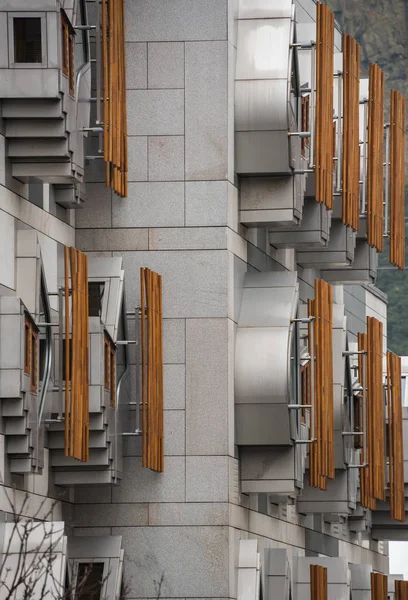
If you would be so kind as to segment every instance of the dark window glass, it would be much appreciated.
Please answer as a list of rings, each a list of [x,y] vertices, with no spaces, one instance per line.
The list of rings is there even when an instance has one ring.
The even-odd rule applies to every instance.
[[[42,63],[42,50],[41,27],[41,18],[34,17],[26,18],[17,17],[13,19],[14,25],[14,59],[15,63]]]
[[[102,301],[104,292],[105,284],[100,282],[88,282],[88,290],[89,298],[88,302],[89,308],[89,317],[100,317],[102,309]]]
[[[40,338],[39,346],[39,375],[40,381],[43,381],[44,377],[45,366],[46,354],[47,344],[47,340],[44,338]]]
[[[78,574],[76,590],[76,596],[77,600],[100,600],[103,582],[103,577],[104,563],[79,563],[78,568]]]

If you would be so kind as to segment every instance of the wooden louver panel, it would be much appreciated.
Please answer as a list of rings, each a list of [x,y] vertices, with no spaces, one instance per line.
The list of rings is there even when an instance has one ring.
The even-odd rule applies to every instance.
[[[323,280],[315,280],[315,300],[309,300],[308,307],[309,315],[315,317],[314,334],[315,377],[314,396],[315,430],[315,442],[311,444],[309,458],[309,481],[311,486],[326,490],[326,479],[335,477],[334,458],[334,418],[333,395],[333,365],[332,354],[333,350],[332,331],[333,322],[332,317],[332,287]]]
[[[376,506],[376,500],[385,500],[385,419],[382,378],[383,354],[383,327],[381,322],[372,317],[367,317],[367,334],[358,334],[358,350],[367,352],[366,395],[367,409],[366,438],[366,444],[362,451],[362,463],[368,466],[360,468],[360,489],[362,506],[373,510]],[[363,368],[364,360],[359,356],[359,374],[360,382],[364,382]]]
[[[384,74],[378,66],[370,63],[369,79],[368,137],[367,160],[367,240],[369,245],[376,248],[378,252],[383,252],[384,216],[383,202],[384,188]]]
[[[328,569],[319,565],[310,565],[310,596],[311,600],[328,600],[327,570]]]
[[[142,366],[142,466],[160,472],[164,471],[164,443],[163,420],[163,365],[162,342],[162,280],[161,276],[147,268],[141,268],[140,272],[141,282],[141,344]]]
[[[89,330],[88,291],[88,260],[87,256],[74,248],[65,247],[65,262],[65,405],[65,455],[84,461],[89,461],[89,369],[88,334]],[[69,276],[71,281],[71,312],[69,300]],[[70,339],[71,338],[72,357],[70,361]]]
[[[388,576],[378,573],[371,573],[371,600],[388,600]]]
[[[127,173],[128,169],[126,94],[125,43],[124,0],[102,0],[101,6],[102,12],[102,47],[103,71],[104,157],[106,168],[106,185],[114,190],[119,196],[126,197],[128,193]]]
[[[316,104],[315,137],[316,201],[325,205],[328,209],[332,209],[333,203],[333,160],[334,156],[333,149],[334,143],[333,120],[333,80],[334,58],[334,15],[325,5],[317,2],[317,11],[316,62]]]
[[[390,263],[403,270],[405,266],[405,139],[406,135],[405,130],[405,122],[406,102],[404,97],[397,91],[391,89],[390,133]]]
[[[404,467],[403,444],[402,394],[401,391],[401,358],[393,353],[387,351],[387,393],[388,415],[388,446],[389,466],[390,510],[391,518],[400,521],[405,521]]]
[[[395,600],[408,600],[408,581],[400,580],[395,580]]]
[[[343,143],[342,166],[342,222],[357,232],[359,221],[360,169],[359,122],[359,95],[360,73],[360,46],[352,36],[344,35],[343,40]]]

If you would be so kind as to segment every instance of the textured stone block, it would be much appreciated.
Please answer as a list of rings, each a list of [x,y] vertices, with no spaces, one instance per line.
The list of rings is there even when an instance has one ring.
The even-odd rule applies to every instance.
[[[160,183],[150,182],[148,183],[129,183],[129,198],[115,198],[112,209],[112,213],[113,227],[159,227],[164,226],[175,227],[184,225],[184,184],[180,182],[164,182]]]
[[[137,181],[147,181],[148,179],[147,167],[148,161],[147,140],[147,136],[138,136],[132,137],[128,136],[128,182]]]
[[[86,187],[87,194],[86,199],[81,210],[76,212],[76,228],[100,228],[112,226],[112,190],[103,183],[88,183]]]
[[[81,229],[76,231],[76,244],[78,248],[85,252],[104,251],[119,251],[146,250],[148,247],[148,229],[130,228],[123,228],[119,229]]]
[[[228,301],[227,286],[228,252],[223,250],[201,251],[196,251],[175,251],[135,252],[123,253],[123,265],[126,273],[127,297],[129,305],[138,306],[140,299],[139,268],[148,264],[151,269],[156,271],[163,276],[163,318],[227,317]]]
[[[126,37],[128,41],[173,41],[196,40],[222,40],[227,38],[227,7],[226,0],[171,0],[140,0],[136,3],[132,2],[126,3],[125,12],[126,26]]]
[[[178,364],[185,363],[185,319],[163,319],[163,362],[166,364]]]
[[[186,450],[188,455],[215,455],[228,454],[228,319],[191,319],[186,322]]]
[[[186,226],[226,226],[228,223],[228,182],[224,181],[200,181],[198,182],[186,182],[185,195],[185,221]]]
[[[163,368],[164,406],[166,410],[170,409],[181,410],[185,409],[185,365],[171,364],[165,364]]]
[[[149,43],[148,48],[148,88],[165,88],[169,89],[174,88],[184,88],[184,43],[178,42],[167,43],[163,42],[159,43]]]
[[[125,558],[124,570],[128,574],[129,598],[157,598],[157,583],[163,575],[162,590],[163,597],[228,597],[228,527],[186,527],[162,527],[114,528],[111,535],[121,535]]]
[[[155,136],[149,137],[148,146],[148,158],[149,170],[148,177],[149,181],[177,181],[184,180],[184,136]]]
[[[228,502],[228,456],[186,456],[186,502]]]
[[[88,487],[86,486],[79,486],[74,489],[74,494],[75,502],[79,504],[100,504],[98,503],[106,504],[112,501],[112,486],[103,486],[93,485]]]
[[[195,503],[153,503],[149,504],[149,526],[186,526],[198,525],[202,526],[207,525],[228,525],[228,505],[225,503]]]
[[[164,452],[165,456],[181,456],[185,454],[185,412],[182,410],[164,410]]]
[[[87,504],[78,504],[74,506],[74,527],[80,527],[121,526],[140,526],[148,524],[148,504],[144,503],[133,503],[131,504],[109,504],[105,505],[101,504],[97,505]]]
[[[196,42],[186,44],[185,117],[186,136],[185,155],[187,180],[222,180],[227,178],[228,166],[228,99],[227,88],[228,79],[227,42]]]
[[[184,90],[128,90],[127,95],[128,125],[128,135],[184,135]]]
[[[126,43],[126,83],[127,89],[147,89],[147,43],[132,43]]]
[[[201,227],[203,228],[196,227],[192,228],[175,228],[149,229],[149,250],[167,250],[169,249],[176,250],[227,249],[227,232],[226,228],[218,227]]]
[[[123,463],[126,476],[122,479],[121,484],[112,490],[112,502],[185,502],[185,457],[165,457],[164,473],[157,473],[142,467],[140,458],[130,457],[124,457]]]

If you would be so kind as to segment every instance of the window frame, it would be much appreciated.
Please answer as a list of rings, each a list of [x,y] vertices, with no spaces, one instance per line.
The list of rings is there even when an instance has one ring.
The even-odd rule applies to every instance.
[[[39,375],[38,371],[39,341],[39,330],[31,317],[26,310],[24,313],[24,365],[23,369],[25,375],[29,376],[29,388],[32,393],[38,394]]]
[[[47,43],[46,20],[46,12],[8,12],[8,54],[9,68],[24,69],[30,69],[37,68],[42,69],[48,67],[47,52]],[[41,47],[42,61],[39,63],[24,63],[16,62],[15,58],[14,41],[14,18],[39,18],[41,21]]]

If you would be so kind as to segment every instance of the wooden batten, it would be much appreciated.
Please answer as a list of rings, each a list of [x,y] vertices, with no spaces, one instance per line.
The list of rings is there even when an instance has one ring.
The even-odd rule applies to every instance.
[[[314,317],[314,341],[315,371],[314,402],[315,424],[315,441],[310,445],[309,462],[309,482],[311,486],[326,490],[326,479],[335,477],[334,456],[334,416],[333,363],[332,358],[333,348],[332,329],[333,325],[332,308],[332,287],[323,280],[315,280],[315,299],[308,302],[308,315]]]
[[[333,163],[334,155],[333,148],[334,144],[333,121],[333,80],[334,58],[334,15],[325,5],[319,2],[317,6],[316,37],[316,107],[315,130],[315,166],[316,188],[316,201],[323,204],[330,210],[333,206]]]
[[[73,248],[65,248],[64,256],[65,262],[64,270],[65,292],[65,448],[65,455],[86,462],[89,458],[89,329],[88,322],[89,318],[88,301],[88,260],[86,255]],[[71,291],[71,312],[70,310],[69,295]],[[69,279],[72,283],[69,290]]]
[[[310,596],[311,600],[328,600],[327,568],[319,565],[310,565]]]
[[[360,208],[359,204],[360,192],[360,157],[359,134],[359,96],[360,74],[360,46],[352,36],[344,35],[343,40],[343,132],[342,175],[342,222],[356,231],[358,230]]]
[[[360,468],[360,490],[362,506],[373,510],[376,506],[376,500],[385,500],[385,411],[383,393],[383,378],[382,374],[383,362],[383,324],[373,317],[367,317],[367,334],[358,334],[358,349],[367,353],[367,371],[365,375],[366,381],[367,423],[363,425],[366,427],[366,446],[362,449],[361,462],[367,466]],[[360,382],[365,381],[363,372],[364,364],[363,357],[359,356],[359,374]]]
[[[384,220],[384,209],[383,205],[384,191],[384,74],[378,66],[370,63],[369,76],[369,93],[368,126],[367,171],[367,238],[368,244],[379,252],[383,252]]]
[[[394,90],[391,90],[390,113],[390,188],[389,192],[390,204],[390,263],[403,270],[405,266],[405,154],[406,134],[405,129],[406,101],[402,94]]]
[[[400,580],[395,580],[395,600],[408,600],[408,581]]]
[[[371,573],[371,600],[388,600],[388,576],[378,573]]]
[[[141,307],[141,355],[142,363],[141,367],[142,379],[142,466],[158,472],[163,472],[164,468],[163,390],[163,363],[162,340],[162,280],[161,276],[147,268],[141,268],[140,273]]]
[[[104,158],[106,166],[106,185],[112,188],[116,194],[122,197],[126,197],[128,193],[128,158],[127,135],[125,44],[124,0],[101,0],[101,7],[103,82],[104,142]]]
[[[403,442],[402,394],[401,391],[401,358],[391,352],[387,352],[387,395],[388,417],[388,445],[389,467],[389,486],[390,514],[392,519],[399,521],[405,521],[404,467]]]

